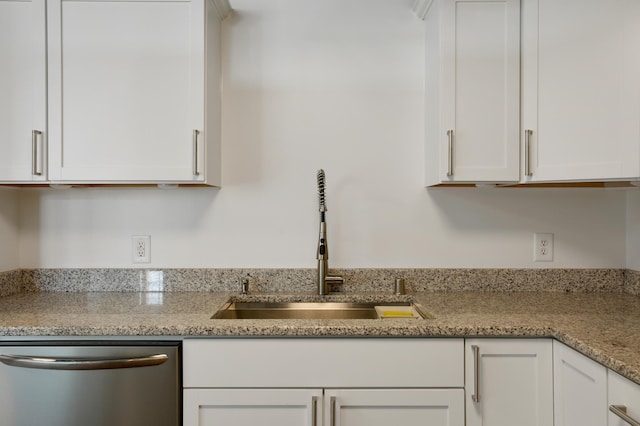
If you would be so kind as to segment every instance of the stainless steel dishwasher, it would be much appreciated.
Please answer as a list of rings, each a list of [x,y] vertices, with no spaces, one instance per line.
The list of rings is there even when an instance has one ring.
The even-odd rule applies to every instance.
[[[74,342],[0,343],[0,422],[3,426],[180,426],[181,408],[180,346],[178,342],[149,343],[145,342],[115,342],[107,341],[86,343]]]

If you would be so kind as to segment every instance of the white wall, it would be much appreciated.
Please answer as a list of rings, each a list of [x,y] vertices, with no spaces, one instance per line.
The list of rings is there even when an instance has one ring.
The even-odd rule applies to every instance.
[[[625,267],[625,192],[600,190],[470,189],[427,190],[423,188],[423,24],[411,13],[411,0],[232,0],[237,15],[225,22],[224,116],[223,139],[223,189],[74,189],[65,191],[31,189],[21,194],[21,241],[20,262],[23,267],[131,267],[131,235],[151,235],[151,258],[151,267],[314,267],[318,224],[316,169],[326,170],[330,263],[334,267]],[[555,232],[556,260],[551,263],[532,263],[532,232]]]
[[[640,272],[640,189],[638,190],[633,190],[628,192],[627,199],[627,228],[626,267]]]
[[[18,190],[7,188],[0,188],[0,272],[19,268],[18,247],[19,243],[18,230]]]

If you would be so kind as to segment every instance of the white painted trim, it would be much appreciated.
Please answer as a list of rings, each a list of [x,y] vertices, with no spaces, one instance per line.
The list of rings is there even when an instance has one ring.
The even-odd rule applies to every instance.
[[[424,20],[430,8],[434,1],[435,0],[415,0],[412,8],[415,13],[418,17],[419,19]]]
[[[232,10],[231,6],[228,0],[209,0],[211,5],[213,6],[221,22],[231,14]]]

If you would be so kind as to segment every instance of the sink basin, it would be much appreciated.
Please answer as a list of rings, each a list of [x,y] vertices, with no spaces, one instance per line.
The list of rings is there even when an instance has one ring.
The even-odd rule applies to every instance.
[[[247,302],[231,301],[224,306],[211,318],[216,319],[380,319],[384,312],[384,318],[423,318],[428,317],[416,305],[410,302],[380,303],[323,302]]]

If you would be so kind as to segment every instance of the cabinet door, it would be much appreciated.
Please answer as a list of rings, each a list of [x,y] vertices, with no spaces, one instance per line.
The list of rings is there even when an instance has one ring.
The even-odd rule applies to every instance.
[[[379,389],[341,390],[327,389],[325,393],[325,425],[330,426],[374,426],[407,425],[452,426],[464,426],[464,391],[460,389],[409,389],[405,390],[387,389]]]
[[[246,426],[282,426],[286,425],[315,426],[321,426],[321,416],[322,390],[294,389],[185,389],[183,402],[184,426],[218,426],[223,425]]]
[[[524,182],[547,181],[569,181],[630,178],[639,176],[640,140],[640,4],[637,0],[522,0],[522,145],[526,163],[522,169],[530,168],[530,176],[523,175]]]
[[[202,179],[202,174],[197,174],[195,161],[204,158],[203,146],[195,140],[203,137],[204,115],[204,0],[179,0],[173,1],[151,0],[134,1],[78,0],[49,0],[48,4],[50,163],[50,180],[74,182],[194,182]]]
[[[608,403],[610,406],[616,406],[620,409],[626,409],[626,415],[637,422],[640,422],[640,385],[636,384],[614,372],[608,370]],[[624,420],[617,415],[610,411],[608,415],[608,426],[629,426],[629,423]]]
[[[46,35],[45,0],[12,1],[0,0],[0,182],[27,182],[45,180],[46,176]]]
[[[602,426],[607,424],[607,372],[606,368],[561,343],[554,341],[553,346],[554,380],[554,426]]]
[[[502,182],[516,182],[519,178],[519,108],[520,0],[442,0],[435,3],[426,19],[427,45],[427,100],[427,169],[427,183]],[[439,52],[439,57],[433,57],[433,52]]]
[[[552,344],[549,339],[467,339],[465,351],[466,357],[465,380],[466,400],[467,426],[547,426],[553,424],[553,399]]]

